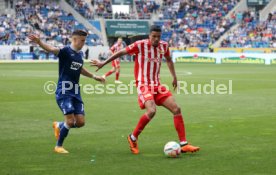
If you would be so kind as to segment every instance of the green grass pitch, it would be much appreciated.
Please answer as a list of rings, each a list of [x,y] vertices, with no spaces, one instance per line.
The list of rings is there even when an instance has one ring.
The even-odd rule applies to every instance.
[[[67,155],[59,155],[54,153],[55,140],[51,126],[54,120],[63,121],[63,116],[56,104],[54,95],[45,94],[42,87],[46,81],[57,81],[58,64],[0,64],[0,160],[0,175],[38,175],[42,174],[65,175],[103,175],[107,174],[118,175],[174,175],[225,174],[234,175],[238,174],[253,175],[259,175],[276,174],[276,126],[276,65],[238,65],[188,64],[179,63],[175,65],[179,80],[192,84],[207,83],[214,79],[216,83],[228,84],[228,79],[233,81],[233,95],[211,95],[173,94],[182,109],[185,120],[188,141],[201,147],[200,152],[193,154],[182,154],[180,158],[166,158],[163,153],[163,147],[167,141],[177,140],[177,135],[173,126],[172,114],[158,106],[156,116],[146,128],[139,138],[140,155],[132,155],[129,150],[126,136],[132,131],[143,112],[139,109],[136,94],[130,95],[82,94],[85,105],[86,117],[86,126],[80,129],[71,129],[68,137],[63,146],[71,152]],[[121,80],[126,83],[133,79],[133,63],[122,63]],[[172,80],[167,67],[163,64],[161,72],[161,81],[170,85]],[[96,82],[81,76],[81,84],[94,83]],[[98,73],[104,74],[112,66],[108,65]],[[110,84],[114,81],[114,75],[108,78]],[[88,68],[94,72],[96,68]]]

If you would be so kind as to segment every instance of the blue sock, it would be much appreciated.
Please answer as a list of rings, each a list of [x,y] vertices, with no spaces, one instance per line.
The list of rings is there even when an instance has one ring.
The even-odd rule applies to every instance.
[[[64,126],[64,122],[57,122],[59,123],[59,127],[60,129]],[[73,128],[79,128],[76,124],[76,123],[75,121],[74,126],[70,127]]]
[[[65,123],[61,129],[60,132],[59,138],[57,142],[57,146],[62,146],[65,138],[67,137],[70,127]]]
[[[60,129],[64,126],[64,122],[57,122],[59,123],[59,127]]]

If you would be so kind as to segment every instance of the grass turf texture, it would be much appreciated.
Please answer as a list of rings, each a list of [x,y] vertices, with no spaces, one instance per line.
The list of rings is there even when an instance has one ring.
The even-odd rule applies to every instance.
[[[55,140],[51,126],[54,120],[63,121],[63,116],[56,104],[54,95],[47,95],[43,90],[44,83],[49,80],[57,81],[57,64],[0,64],[0,117],[1,121],[0,134],[0,150],[1,156],[0,175],[13,174],[27,175],[34,174],[95,174],[116,174],[120,175],[139,174],[232,174],[275,174],[276,151],[275,147],[276,141],[275,136],[276,130],[275,126],[276,118],[276,65],[230,65],[224,64],[220,65],[204,64],[176,64],[176,71],[178,75],[178,80],[185,80],[188,84],[209,83],[211,79],[218,83],[228,84],[228,80],[233,80],[233,95],[187,95],[183,94],[175,95],[177,102],[181,106],[185,120],[188,140],[193,144],[201,147],[201,151],[195,154],[183,154],[179,159],[166,158],[163,154],[163,147],[167,141],[178,140],[173,124],[172,115],[161,107],[157,108],[157,114],[139,138],[140,155],[132,155],[129,150],[126,137],[134,128],[139,118],[143,113],[138,106],[136,94],[130,95],[124,95],[116,94],[112,95],[82,94],[85,105],[86,117],[86,127],[79,129],[71,129],[64,145],[71,153],[67,155],[58,155],[53,152]],[[133,63],[123,63],[121,73],[121,81],[128,82],[133,78]],[[162,82],[170,85],[172,80],[164,63],[161,72]],[[96,83],[86,77],[81,77],[81,84]],[[104,74],[111,66],[107,66],[99,72]],[[107,79],[113,83],[114,75]],[[191,76],[186,72],[192,72]]]

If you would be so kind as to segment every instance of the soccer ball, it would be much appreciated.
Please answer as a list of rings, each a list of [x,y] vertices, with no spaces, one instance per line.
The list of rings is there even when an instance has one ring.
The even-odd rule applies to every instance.
[[[166,144],[164,147],[164,152],[166,156],[174,158],[178,157],[181,153],[181,149],[180,145],[176,142],[175,141],[171,141],[167,143]]]

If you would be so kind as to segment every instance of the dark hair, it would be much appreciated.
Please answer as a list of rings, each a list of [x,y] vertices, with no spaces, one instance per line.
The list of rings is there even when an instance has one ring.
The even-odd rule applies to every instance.
[[[80,30],[75,30],[72,34],[73,37],[75,35],[80,36],[87,36],[88,35],[86,31]]]
[[[156,25],[152,25],[150,28],[150,33],[154,31],[157,32],[161,32],[162,31],[160,26]]]

